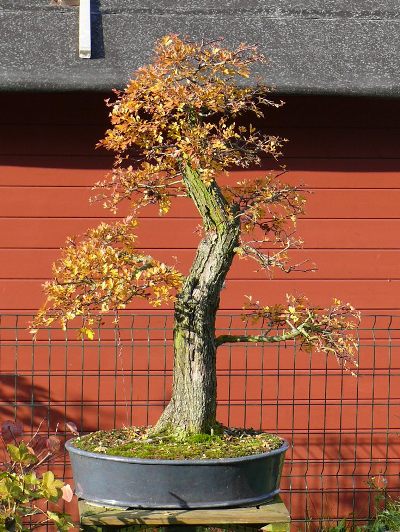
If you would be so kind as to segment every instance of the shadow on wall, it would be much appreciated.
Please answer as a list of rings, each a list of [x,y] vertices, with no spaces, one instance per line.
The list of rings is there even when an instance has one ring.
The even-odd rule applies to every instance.
[[[38,376],[26,376],[9,372],[3,370],[0,379],[0,417],[1,421],[18,419],[24,426],[24,431],[33,432],[42,424],[42,430],[47,431],[47,430],[54,431],[59,423],[64,422],[63,412],[58,408],[53,406],[53,400],[48,386],[38,383]]]
[[[387,99],[334,96],[299,96],[277,94],[271,98],[286,100],[286,105],[281,109],[268,108],[264,120],[249,119],[253,124],[269,133],[289,139],[283,149],[285,157],[281,161],[290,170],[314,170],[367,172],[400,170],[398,147],[400,140],[400,129],[392,117],[400,115],[400,99]],[[103,101],[107,98],[114,98],[111,89],[108,93],[89,92],[65,93],[2,93],[2,100],[9,102],[3,108],[0,126],[2,141],[0,148],[0,166],[78,168],[111,169],[112,159],[106,151],[94,147],[109,125],[108,116],[109,110]],[[95,57],[101,57],[101,38],[95,33]],[[273,165],[273,160],[267,160],[264,166],[268,171]],[[100,17],[99,1],[93,5]]]
[[[92,51],[91,60],[100,59],[105,57],[104,40],[103,27],[102,14],[100,9],[101,7],[101,0],[91,0],[92,31]]]

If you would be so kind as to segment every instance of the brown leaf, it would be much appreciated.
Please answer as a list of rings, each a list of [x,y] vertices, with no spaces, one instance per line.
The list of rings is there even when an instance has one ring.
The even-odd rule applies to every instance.
[[[35,434],[33,438],[31,439],[30,444],[35,453],[36,454],[40,454],[41,452],[47,448],[47,438],[38,434]]]
[[[49,451],[53,454],[54,454],[60,451],[61,447],[61,442],[59,438],[55,436],[50,436],[46,441],[46,446]]]
[[[65,426],[67,430],[71,432],[73,435],[78,436],[79,436],[79,433],[76,424],[72,422],[67,422]]]
[[[23,427],[22,423],[18,421],[6,420],[1,425],[1,435],[6,443],[16,440],[15,439],[23,434]]]

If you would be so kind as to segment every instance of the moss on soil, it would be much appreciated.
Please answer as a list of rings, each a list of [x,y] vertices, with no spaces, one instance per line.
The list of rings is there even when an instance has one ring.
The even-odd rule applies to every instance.
[[[228,429],[224,428],[221,434],[203,434],[158,436],[152,435],[149,428],[135,427],[130,427],[118,430],[106,431],[100,431],[83,436],[74,440],[74,446],[85,451],[94,452],[116,456],[132,457],[146,459],[201,459],[230,458],[263,453],[282,447],[283,440],[275,435],[257,432],[251,429]]]

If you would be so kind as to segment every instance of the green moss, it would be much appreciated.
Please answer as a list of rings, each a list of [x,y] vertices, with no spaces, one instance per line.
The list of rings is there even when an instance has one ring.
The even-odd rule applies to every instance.
[[[78,448],[91,452],[97,452],[109,455],[153,459],[209,459],[238,457],[262,453],[279,448],[282,444],[282,439],[276,436],[251,430],[229,429],[224,429],[221,434],[206,434],[153,436],[148,428],[131,427],[118,430],[108,431],[99,431],[76,439],[73,444]]]

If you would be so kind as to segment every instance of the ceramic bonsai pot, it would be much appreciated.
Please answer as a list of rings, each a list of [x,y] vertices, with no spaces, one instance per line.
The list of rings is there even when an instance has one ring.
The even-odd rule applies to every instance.
[[[236,458],[193,460],[173,460],[141,459],[112,456],[85,451],[74,447],[72,439],[65,444],[70,455],[75,483],[75,492],[78,497],[98,504],[131,508],[143,508],[150,509],[161,508],[180,509],[234,507],[253,505],[264,502],[279,493],[279,484],[284,458],[288,445],[286,440],[280,448],[266,453]]]

